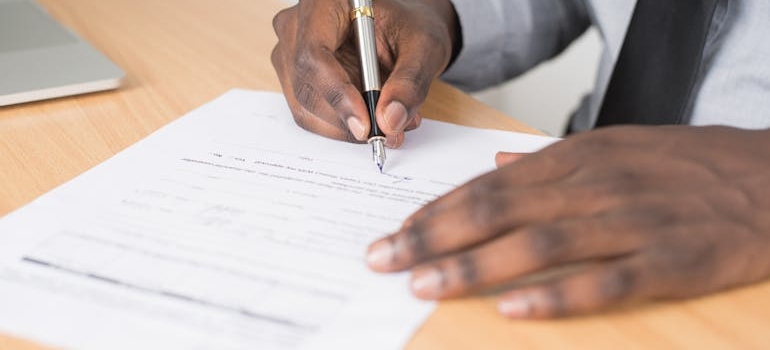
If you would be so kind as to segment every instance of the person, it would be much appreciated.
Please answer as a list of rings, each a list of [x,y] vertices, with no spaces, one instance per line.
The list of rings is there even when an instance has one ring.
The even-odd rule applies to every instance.
[[[375,116],[391,148],[402,145],[406,132],[421,125],[419,111],[433,80],[440,77],[469,91],[505,81],[556,55],[591,25],[599,27],[606,45],[595,91],[570,121],[571,136],[541,151],[529,155],[498,153],[498,169],[473,180],[416,211],[398,231],[370,245],[366,261],[375,272],[411,271],[411,290],[417,297],[431,300],[457,297],[561,266],[579,264],[556,277],[513,287],[500,296],[498,307],[502,314],[513,319],[548,318],[594,312],[619,305],[653,299],[674,299],[695,297],[761,281],[770,276],[770,62],[770,42],[763,37],[770,26],[770,3],[760,0],[506,0],[377,0],[375,13],[378,53],[385,80]],[[369,130],[367,111],[358,89],[359,70],[351,33],[349,0],[303,0],[275,16],[274,27],[279,40],[271,58],[297,125],[323,136],[353,142],[363,142]]]

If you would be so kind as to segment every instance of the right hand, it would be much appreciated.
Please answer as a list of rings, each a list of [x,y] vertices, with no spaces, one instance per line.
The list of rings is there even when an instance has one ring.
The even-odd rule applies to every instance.
[[[282,11],[275,16],[273,24],[279,40],[272,54],[272,61],[282,85],[283,90],[296,123],[304,129],[331,138],[353,142],[365,142],[370,129],[368,112],[361,94],[361,82],[360,65],[350,19],[351,7],[348,0],[302,0],[296,5]],[[386,135],[388,147],[397,148],[403,143],[405,130],[416,128],[420,124],[419,108],[426,98],[432,81],[444,71],[451,58],[457,26],[454,8],[448,0],[377,0],[375,6],[375,31],[383,84],[376,114],[377,123]]]

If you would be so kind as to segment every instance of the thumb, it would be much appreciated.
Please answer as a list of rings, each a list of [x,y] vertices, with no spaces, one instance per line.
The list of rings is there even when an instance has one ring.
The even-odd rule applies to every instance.
[[[416,36],[409,39],[401,44],[400,50],[401,54],[397,59],[390,74],[384,83],[377,109],[377,121],[384,133],[388,136],[404,132],[418,116],[418,110],[426,99],[433,81],[438,77],[448,61],[448,54],[437,45],[424,36]]]
[[[424,102],[427,97],[428,92],[433,79],[433,75],[429,73],[409,70],[397,69],[402,67],[396,67],[383,86],[382,93],[377,110],[377,121],[383,131],[387,135],[391,135],[403,133],[407,127],[417,116],[419,108]],[[413,76],[406,74],[414,74]]]

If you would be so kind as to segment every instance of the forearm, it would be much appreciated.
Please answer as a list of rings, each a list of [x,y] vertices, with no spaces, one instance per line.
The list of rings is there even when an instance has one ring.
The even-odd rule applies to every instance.
[[[519,75],[537,64],[558,54],[590,26],[590,18],[583,0],[489,0],[485,1],[473,0],[452,0],[459,19],[462,32],[462,48],[455,62],[444,75],[443,79],[466,90],[475,90],[496,84]]]

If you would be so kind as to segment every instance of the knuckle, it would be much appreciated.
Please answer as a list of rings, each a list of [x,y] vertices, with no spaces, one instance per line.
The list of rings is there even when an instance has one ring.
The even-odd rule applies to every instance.
[[[335,19],[333,22],[336,26],[336,31],[341,31],[345,28],[348,23],[349,19],[349,12],[348,8],[344,2],[339,1],[332,4],[333,12]]]
[[[451,47],[450,40],[446,33],[447,32],[439,31],[427,30],[422,40],[426,46],[423,47],[432,48],[439,51],[441,57],[446,57],[447,61],[451,55]]]
[[[306,82],[302,82],[295,88],[295,97],[300,104],[306,109],[311,112],[315,112],[317,105],[318,97],[313,86]]]
[[[628,298],[635,291],[638,286],[639,275],[635,268],[624,266],[612,270],[608,272],[602,277],[600,282],[599,291],[603,299],[610,301],[620,301]]]
[[[428,259],[430,256],[430,249],[428,240],[426,237],[428,234],[428,225],[423,221],[418,221],[405,230],[402,238],[408,257],[404,257],[405,261],[399,261],[402,263],[410,263],[422,261]]]
[[[679,221],[683,219],[682,215],[676,210],[668,210],[669,204],[669,200],[660,198],[642,199],[635,199],[629,196],[624,196],[617,201],[618,214],[626,217],[630,220],[641,220],[644,224],[656,227],[672,227],[678,224]],[[647,236],[651,239],[665,240],[665,235],[658,232],[650,232]]]
[[[432,80],[431,76],[425,74],[424,67],[420,66],[414,68],[409,72],[407,77],[404,78],[407,84],[412,86],[415,92],[415,96],[423,97],[427,95],[429,91],[430,84]]]
[[[500,193],[501,185],[497,180],[490,180],[488,181],[477,181],[469,185],[468,199],[470,210],[470,218],[472,223],[479,228],[491,227],[505,215],[511,211],[511,203]]]
[[[310,48],[299,51],[294,60],[294,67],[293,84],[296,88],[295,94],[299,102],[306,108],[315,114],[319,102],[322,100],[339,106],[344,99],[344,95],[339,86],[320,79],[321,75],[319,71],[319,66],[320,56],[317,49]]]
[[[642,182],[643,180],[637,172],[629,169],[615,169],[611,170],[608,170],[607,180],[597,186],[596,192],[606,198],[613,198],[621,204],[629,204],[639,197],[637,195],[642,189]]]
[[[280,46],[279,42],[273,49],[271,53],[271,60],[273,67],[277,70],[282,70],[283,66],[281,63],[283,62],[283,51]]]
[[[273,28],[275,32],[279,38],[286,32],[286,28],[294,10],[294,7],[282,10],[276,14],[273,18],[272,23]]]
[[[485,201],[490,194],[493,193],[494,189],[492,185],[487,181],[482,181],[478,180],[474,181],[468,185],[468,198],[473,204],[477,204]]]
[[[426,67],[419,63],[414,63],[400,69],[397,79],[397,81],[409,91],[414,98],[423,99],[428,93],[433,77],[427,74]]]
[[[542,264],[550,264],[557,263],[568,258],[570,251],[570,238],[563,230],[554,226],[542,226],[540,227],[530,228],[527,233],[530,237],[531,243],[531,251],[537,261]]]
[[[298,79],[305,80],[312,80],[317,73],[317,64],[318,60],[316,59],[317,55],[313,51],[312,49],[305,48],[301,48],[298,52],[294,59],[294,66]]]
[[[343,106],[343,102],[345,99],[344,89],[339,86],[332,86],[325,89],[324,93],[324,97],[329,105],[334,109],[337,110]]]
[[[469,253],[464,253],[459,256],[456,263],[457,265],[459,278],[463,285],[469,288],[473,287],[478,285],[480,280],[480,275],[476,261],[476,259]]]

